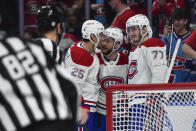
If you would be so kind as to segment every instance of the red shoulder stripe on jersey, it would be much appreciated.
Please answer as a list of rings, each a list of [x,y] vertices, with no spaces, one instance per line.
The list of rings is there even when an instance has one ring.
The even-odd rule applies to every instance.
[[[147,40],[148,41],[143,42],[141,46],[150,47],[163,47],[167,45],[164,43],[164,42],[157,38],[151,38]]]
[[[88,52],[84,49],[77,46],[77,44],[75,44],[75,45],[71,47],[70,52],[71,50],[71,56],[74,63],[84,66],[88,66],[87,67],[91,65],[93,62],[93,56],[90,55],[89,52]]]
[[[128,55],[122,54],[124,53],[119,53],[120,56],[118,57],[120,57],[118,62],[117,65],[121,65],[128,64]]]
[[[105,64],[101,56],[101,53],[96,53],[97,56],[99,60],[99,63],[100,65]]]

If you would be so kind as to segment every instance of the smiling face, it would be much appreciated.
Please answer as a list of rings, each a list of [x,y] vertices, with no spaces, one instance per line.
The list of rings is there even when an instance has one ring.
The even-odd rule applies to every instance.
[[[188,22],[188,20],[183,18],[179,19],[181,18],[177,19],[174,19],[174,28],[176,32],[180,32],[185,29]]]
[[[136,44],[140,41],[141,37],[141,35],[140,30],[138,26],[132,26],[128,28],[128,38],[129,42],[135,45]]]

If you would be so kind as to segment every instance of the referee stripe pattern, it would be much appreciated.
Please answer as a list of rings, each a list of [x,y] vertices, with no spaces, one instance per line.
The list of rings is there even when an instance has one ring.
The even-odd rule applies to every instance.
[[[0,75],[0,129],[2,131],[9,131],[13,130],[20,129],[38,121],[49,120],[58,120],[75,119],[76,115],[76,109],[69,109],[77,106],[77,96],[71,103],[70,100],[65,101],[68,91],[72,92],[70,96],[76,92],[74,85],[56,71],[54,67],[55,65],[51,63],[50,59],[43,54],[43,48],[35,43],[26,43],[22,40],[15,37],[0,41],[0,66],[1,70]],[[61,84],[57,78],[57,76],[62,81]]]

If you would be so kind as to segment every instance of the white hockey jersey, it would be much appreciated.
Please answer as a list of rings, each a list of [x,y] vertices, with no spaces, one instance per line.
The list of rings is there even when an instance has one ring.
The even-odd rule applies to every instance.
[[[95,112],[96,110],[96,105],[98,98],[99,84],[98,86],[97,80],[97,76],[99,69],[99,61],[96,55],[97,54],[91,54],[83,48],[82,43],[83,42],[79,42],[71,46],[66,55],[64,62],[64,66],[66,71],[72,76],[73,76],[74,82],[78,85],[80,94],[81,94],[85,102],[84,101],[84,105],[87,105],[91,107],[90,110],[91,112]]]
[[[167,69],[168,69],[167,65],[166,54],[166,44],[160,40],[156,38],[151,38],[144,42],[139,46],[132,52],[130,52],[129,59],[129,67],[128,80],[128,84],[139,84],[158,83],[164,83],[164,80],[166,76]]]
[[[108,61],[104,58],[103,54],[99,53],[97,53],[98,59],[99,57],[100,68],[98,76],[98,83],[99,83],[101,87],[99,91],[99,94],[97,106],[97,112],[99,112],[101,114],[106,115],[106,88],[108,88],[108,86],[113,85],[122,84],[126,84],[127,82],[128,64],[128,56],[124,54],[120,53],[119,52],[115,61]]]

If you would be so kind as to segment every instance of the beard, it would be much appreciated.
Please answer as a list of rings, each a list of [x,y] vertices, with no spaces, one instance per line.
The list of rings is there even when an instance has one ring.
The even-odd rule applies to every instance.
[[[109,49],[103,48],[107,51],[104,51],[102,50],[103,55],[106,56],[110,54],[113,50],[114,49]]]

